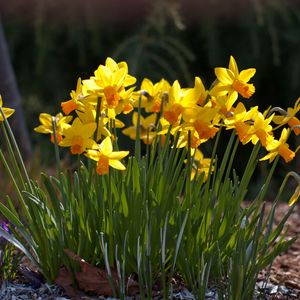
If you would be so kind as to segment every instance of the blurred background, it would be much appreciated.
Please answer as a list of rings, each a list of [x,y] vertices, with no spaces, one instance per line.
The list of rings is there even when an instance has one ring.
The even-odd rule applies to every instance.
[[[284,107],[293,106],[300,93],[300,2],[296,0],[184,0],[110,0],[62,0],[58,1],[36,0],[10,0],[10,2],[0,1],[0,50],[0,90],[6,106],[17,107],[19,112],[13,121],[23,145],[23,154],[30,157],[36,144],[49,146],[48,140],[31,131],[38,125],[38,116],[40,112],[55,114],[60,110],[60,102],[69,99],[69,92],[76,87],[77,77],[88,78],[100,64],[104,63],[107,55],[118,61],[125,60],[129,66],[129,73],[137,77],[140,83],[145,76],[155,81],[163,77],[171,82],[177,78],[183,86],[193,86],[194,76],[200,76],[208,89],[214,78],[214,67],[219,66],[227,67],[230,55],[234,56],[240,68],[256,67],[257,71],[253,81],[256,87],[256,92],[250,101],[250,106],[259,105],[261,111],[270,105]],[[287,167],[282,164],[283,172],[288,168],[299,169],[299,158]],[[297,141],[290,141],[292,147]]]

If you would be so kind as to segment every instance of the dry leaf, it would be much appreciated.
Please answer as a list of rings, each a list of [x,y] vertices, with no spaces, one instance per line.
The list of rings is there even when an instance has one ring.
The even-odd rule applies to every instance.
[[[75,274],[76,280],[80,288],[85,291],[94,293],[98,295],[111,296],[112,294],[112,290],[109,283],[108,276],[107,272],[91,265],[68,249],[63,250],[75,261],[79,263],[81,268],[81,272],[76,272]],[[117,277],[113,274],[114,279]]]

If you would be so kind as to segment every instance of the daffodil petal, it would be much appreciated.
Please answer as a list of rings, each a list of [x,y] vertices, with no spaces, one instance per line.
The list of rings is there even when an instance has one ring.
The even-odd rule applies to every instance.
[[[218,80],[223,84],[226,84],[231,85],[233,82],[235,78],[235,77],[232,71],[225,68],[218,67],[216,68],[215,69],[215,75],[216,75]]]
[[[248,82],[255,74],[256,73],[256,69],[254,68],[251,68],[244,70],[240,72],[238,79],[244,82]]]
[[[112,147],[112,143],[110,138],[109,136],[107,137],[103,140],[99,146],[99,150],[103,155],[108,156],[112,153],[113,148]]]
[[[124,170],[127,168],[118,160],[109,160],[109,165],[114,168],[120,170]]]
[[[239,73],[238,67],[235,60],[233,56],[230,56],[229,67],[230,70],[234,73],[235,77],[238,77]]]
[[[115,160],[119,160],[123,158],[129,154],[129,151],[116,151],[112,152],[111,154],[109,154],[108,158],[109,156],[109,159]]]

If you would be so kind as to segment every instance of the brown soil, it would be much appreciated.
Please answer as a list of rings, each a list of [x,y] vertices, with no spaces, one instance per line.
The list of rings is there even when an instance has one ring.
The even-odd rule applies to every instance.
[[[279,285],[283,285],[289,288],[300,290],[300,238],[298,238],[285,254],[283,253],[275,259],[271,269],[270,280],[271,282]],[[292,238],[296,236],[300,237],[300,207],[298,204],[294,210],[292,214],[289,218],[287,222],[288,229],[287,238]],[[278,223],[284,216],[290,207],[284,203],[277,206],[275,217],[275,222]],[[267,207],[270,209],[272,203],[268,203]]]

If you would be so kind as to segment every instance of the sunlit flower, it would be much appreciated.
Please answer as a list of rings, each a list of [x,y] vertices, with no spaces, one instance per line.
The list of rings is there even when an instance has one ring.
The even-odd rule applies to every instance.
[[[140,116],[140,139],[146,144],[151,144],[156,134],[155,130],[154,132],[157,116],[156,114],[152,114],[147,117]],[[122,131],[123,134],[128,135],[131,139],[135,140],[136,138],[136,129],[138,122],[138,113],[134,111],[132,118],[132,120],[133,126],[127,128],[123,130]]]
[[[268,118],[265,119],[264,115],[262,113],[258,112],[257,113],[254,117],[254,122],[250,127],[249,131],[248,132],[251,136],[251,140],[253,144],[256,144],[259,140],[264,147],[267,147],[274,139],[272,131],[273,128],[270,124],[272,120],[274,115],[272,115]]]
[[[295,152],[289,149],[289,145],[286,142],[289,135],[290,131],[289,129],[284,128],[281,133],[280,139],[278,140],[274,139],[272,142],[267,145],[266,149],[269,153],[267,155],[260,159],[261,160],[268,160],[269,158],[269,163],[273,161],[277,155],[280,155],[284,159],[286,163],[290,162],[295,156]]]
[[[50,139],[54,144],[54,135],[52,122],[55,121],[56,138],[57,144],[58,142],[59,144],[62,139],[63,130],[71,126],[69,123],[70,123],[73,117],[71,116],[65,116],[64,117],[62,113],[58,113],[56,116],[52,116],[49,114],[45,113],[41,113],[39,116],[40,125],[34,128],[34,131],[40,133],[45,134],[49,134],[51,135]]]
[[[119,161],[129,154],[129,151],[113,151],[112,143],[110,137],[106,137],[101,143],[98,147],[97,149],[92,150],[88,150],[86,154],[85,155],[91,159],[97,161],[97,165],[96,170],[99,175],[104,175],[109,173],[109,166],[119,170],[125,170],[125,166]]]
[[[192,166],[191,176],[191,180],[192,180],[196,177],[195,176],[199,177],[202,173],[204,176],[203,180],[204,182],[207,180],[209,173],[210,168],[212,161],[210,158],[204,158],[204,156],[202,152],[198,149],[195,150],[194,158]],[[215,170],[214,169],[212,165],[211,171]]]
[[[59,146],[66,147],[71,147],[70,151],[71,151],[72,154],[81,154],[88,149],[96,147],[96,142],[92,139],[92,135],[93,135],[96,129],[96,123],[91,123],[83,124],[80,120],[79,118],[76,118],[70,127],[64,129],[63,132],[64,137],[63,139],[59,144]]]
[[[226,118],[231,117],[234,109],[233,106],[236,100],[236,98],[234,94],[226,94],[226,95],[214,97],[215,96],[212,96],[210,102],[212,107],[218,109],[220,116],[220,118]]]
[[[243,145],[247,144],[251,139],[252,135],[248,133],[251,128],[251,127],[249,123],[250,121],[251,123],[258,111],[258,107],[252,107],[248,112],[246,109],[244,105],[240,102],[234,109],[232,112],[231,116],[223,120],[226,127],[226,129],[235,129],[240,141],[241,141]]]
[[[194,88],[188,89],[190,90],[186,93],[191,97],[195,99],[197,105],[203,106],[206,102],[208,94],[208,91],[206,90],[200,77],[195,77],[194,86]]]
[[[249,84],[248,82],[254,75],[257,69],[251,68],[239,72],[238,67],[234,58],[230,55],[229,68],[220,68],[222,67],[215,68],[215,73],[217,77],[218,82],[211,91],[212,95],[234,94],[236,98],[239,94],[246,99],[250,98],[255,91],[255,88],[253,84]]]
[[[128,65],[124,62],[117,63],[111,58],[107,58],[105,65],[100,65],[94,74],[95,76],[90,77],[90,79],[83,81],[83,89],[85,94],[90,95],[96,95],[101,97],[101,103],[103,109],[116,109],[117,114],[121,112],[128,113],[133,109],[133,99],[131,99],[131,95],[133,91],[133,88],[126,90],[125,88],[132,85],[136,82],[136,79],[132,76],[128,74]],[[98,104],[85,99],[84,98],[83,102],[89,101],[90,104]]]
[[[292,128],[296,135],[299,135],[300,133],[300,128],[294,126],[300,126],[300,121],[296,116],[300,109],[300,99],[299,97],[293,108],[288,108],[286,114],[282,116],[274,116],[273,121],[276,124],[285,125],[283,124],[288,124],[290,128]]]
[[[70,100],[66,101],[61,103],[62,111],[63,109],[64,114],[68,115],[73,111],[82,108],[83,104],[81,101],[83,99],[82,88],[81,79],[79,78],[77,82],[76,91],[72,90],[70,94],[71,98]]]
[[[163,116],[169,123],[173,125],[179,121],[181,116],[186,121],[194,116],[197,109],[197,100],[199,99],[193,97],[193,93],[188,93],[189,89],[181,89],[179,82],[176,80],[171,87],[167,103],[165,104]]]
[[[288,206],[292,206],[295,202],[296,203],[300,196],[300,184],[298,184],[294,193],[291,197],[288,203],[290,205]]]
[[[83,111],[77,111],[77,114],[79,118],[83,124],[96,123],[96,110],[92,107],[94,106],[86,105]],[[100,114],[97,126],[97,135],[95,140],[98,141],[100,140],[102,136],[111,136],[111,134],[107,127],[107,126],[109,119],[104,117]]]
[[[169,83],[164,79],[162,79],[158,82],[154,84],[153,84],[151,80],[145,78],[142,82],[141,86],[141,90],[135,94],[135,105],[137,108],[138,104],[138,99],[140,95],[141,92],[142,94],[142,100],[141,107],[145,108],[146,113],[147,112],[152,112],[156,113],[160,112],[162,100],[165,94],[168,94],[171,87]]]
[[[5,118],[7,118],[11,116],[14,112],[15,111],[14,109],[2,107],[3,104],[2,97],[0,94],[0,106],[5,116]],[[3,118],[3,116],[4,115],[0,114],[0,121],[1,121],[5,120]]]
[[[203,141],[204,140],[201,140],[197,131],[192,127],[182,127],[177,131],[180,133],[176,147],[178,148],[189,147],[192,149],[194,149],[198,148]]]

